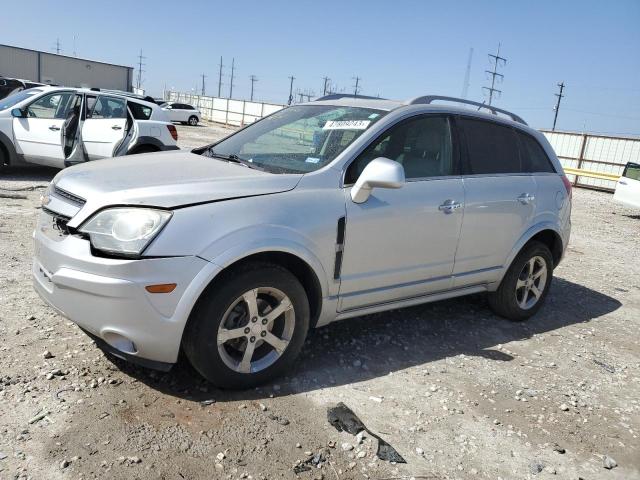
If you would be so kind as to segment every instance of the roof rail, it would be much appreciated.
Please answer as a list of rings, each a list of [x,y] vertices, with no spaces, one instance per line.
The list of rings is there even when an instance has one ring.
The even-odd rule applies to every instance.
[[[343,93],[335,93],[319,97],[313,101],[331,100],[335,100],[343,98],[367,99],[382,100],[387,100],[379,97],[368,96],[362,95],[358,95]]]
[[[526,125],[527,124],[522,118],[515,114],[497,107],[483,103],[473,101],[454,97],[433,95],[429,96],[421,96],[405,101],[405,105],[422,104],[430,104],[436,101],[444,101],[471,105],[479,107],[478,110],[482,108],[489,110],[495,115],[499,113],[503,114],[509,117],[514,121]]]

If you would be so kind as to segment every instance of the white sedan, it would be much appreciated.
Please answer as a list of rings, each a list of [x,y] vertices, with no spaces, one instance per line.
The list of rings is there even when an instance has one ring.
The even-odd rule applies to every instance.
[[[201,120],[201,115],[200,111],[191,105],[187,104],[169,102],[162,104],[162,108],[167,114],[172,122],[178,122],[192,126],[196,126]]]

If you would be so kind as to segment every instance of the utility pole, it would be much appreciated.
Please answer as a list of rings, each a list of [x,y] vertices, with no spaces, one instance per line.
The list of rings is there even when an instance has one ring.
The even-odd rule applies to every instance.
[[[73,38],[73,56],[76,57],[77,57],[76,44],[76,35],[74,35]]]
[[[564,97],[563,92],[565,86],[563,80],[561,83],[557,84],[559,88],[559,93],[555,94],[557,98],[557,102],[555,107],[554,108],[555,111],[553,124],[552,131],[555,131],[558,114],[559,109],[560,107],[561,99]]]
[[[360,77],[356,76],[357,77],[353,77],[355,81],[354,90],[354,96],[357,96],[359,92],[359,82],[361,79]]]
[[[293,82],[295,78],[292,74],[291,76],[287,77],[290,79],[290,88],[288,100],[288,105],[291,105],[293,101]]]
[[[323,91],[323,96],[326,95],[327,95],[328,89],[328,88],[330,85],[330,78],[326,76],[324,77],[323,78],[324,82]]]
[[[137,88],[137,89],[141,89],[142,81],[142,73],[145,71],[141,68],[145,65],[142,61],[147,58],[142,55],[142,50],[141,48],[140,53],[138,59],[139,60],[138,65]]]
[[[220,59],[219,70],[218,95],[218,98],[222,97],[221,96],[222,76],[223,63],[223,59],[221,55]]]
[[[254,91],[254,83],[259,80],[258,79],[255,75],[250,75],[251,86],[250,101],[253,101]]]
[[[203,74],[201,74],[202,82],[201,92],[201,96],[205,96],[205,80],[206,76],[203,72]]]
[[[55,46],[56,54],[60,54],[61,53],[60,42],[59,38],[57,38],[56,41]]]
[[[490,54],[488,55],[493,63],[493,70],[485,70],[491,77],[491,87],[483,87],[483,91],[484,90],[488,91],[489,95],[488,105],[491,105],[495,94],[501,95],[502,91],[495,88],[496,77],[497,79],[498,77],[501,82],[504,77],[504,75],[497,73],[498,67],[499,65],[506,66],[507,59],[500,56],[500,43],[499,43],[496,55]]]
[[[467,99],[468,89],[470,85],[470,73],[474,49],[470,47],[468,58],[467,66],[464,80],[462,93],[460,98]]]
[[[233,87],[234,86],[233,84],[234,76],[235,60],[233,57],[232,59],[231,73],[230,80],[230,88],[229,99],[232,99]]]

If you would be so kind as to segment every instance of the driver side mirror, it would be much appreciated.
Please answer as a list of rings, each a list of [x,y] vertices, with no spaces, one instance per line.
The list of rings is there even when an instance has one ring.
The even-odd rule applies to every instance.
[[[12,117],[19,118],[26,118],[27,116],[26,111],[19,108],[15,108],[11,110],[11,113]]]
[[[373,188],[389,188],[394,189],[401,188],[405,182],[405,174],[403,166],[399,163],[384,157],[378,157],[370,162],[361,173],[351,191],[351,198],[354,203],[363,203],[370,197]]]

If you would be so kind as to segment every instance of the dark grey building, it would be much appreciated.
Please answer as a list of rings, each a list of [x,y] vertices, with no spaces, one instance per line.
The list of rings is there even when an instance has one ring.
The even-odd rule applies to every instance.
[[[34,50],[0,44],[0,76],[24,79],[36,82],[74,87],[99,88],[132,91],[133,67],[118,65]]]

